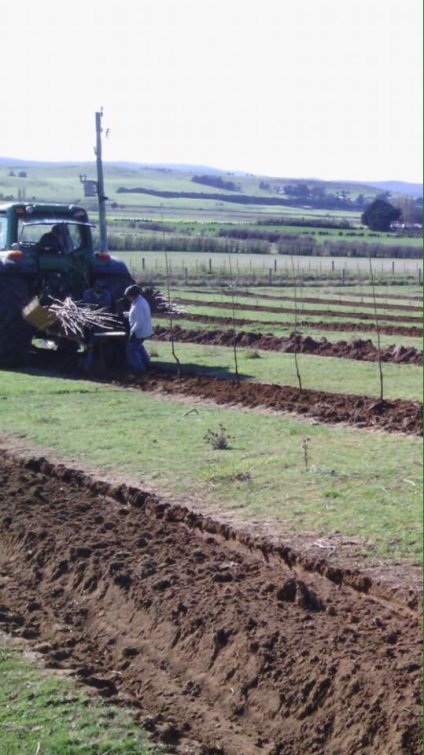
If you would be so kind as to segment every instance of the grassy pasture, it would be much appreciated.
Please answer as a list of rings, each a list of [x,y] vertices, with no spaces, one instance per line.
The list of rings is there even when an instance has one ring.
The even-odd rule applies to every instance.
[[[306,532],[322,536],[337,531],[343,536],[359,538],[361,554],[381,558],[404,557],[417,558],[421,548],[421,440],[416,438],[321,425],[293,417],[167,398],[143,392],[87,381],[52,378],[23,373],[2,372],[0,397],[3,434],[17,437],[21,443],[37,444],[47,456],[49,450],[61,454],[72,463],[94,466],[103,472],[167,494],[183,503],[189,501],[202,510],[244,521],[274,521],[281,532]],[[217,431],[221,423],[228,434],[230,449],[217,451],[204,439],[208,430]],[[302,443],[306,435],[309,439],[309,469],[305,467]],[[131,432],[127,431],[131,416]]]
[[[407,305],[411,303],[415,306],[423,301],[423,296],[422,287],[417,285],[404,286],[394,285],[375,286],[373,291],[372,285],[360,285],[334,288],[326,286],[317,287],[312,285],[296,286],[296,292],[298,297],[311,297],[324,296],[331,301],[334,299],[340,302],[347,300],[367,301],[374,302],[374,291],[377,301],[385,300]],[[249,291],[258,295],[273,296],[277,295],[294,297],[295,291],[292,280],[292,286],[284,287],[273,286],[266,288],[265,293],[263,287],[249,287]]]
[[[159,199],[140,194],[117,194],[118,207],[110,212],[111,221],[117,218],[137,219],[150,217],[158,221],[165,220],[171,222],[183,221],[192,223],[202,219],[202,223],[213,223],[217,220],[223,223],[229,222],[238,224],[249,223],[255,223],[262,218],[273,218],[277,215],[282,217],[293,218],[310,219],[326,217],[332,220],[349,220],[354,224],[360,224],[360,213],[342,213],[336,210],[323,211],[296,207],[275,206],[257,205],[240,205],[208,200],[201,203],[197,200],[179,199],[167,199],[155,204],[151,203],[149,199]],[[84,205],[96,213],[96,207],[93,201],[89,204],[84,199]]]
[[[322,322],[323,320],[331,323],[331,321],[352,325],[355,321],[354,317],[339,316],[326,319],[325,309],[323,309],[324,315],[309,315],[307,310],[298,308],[297,319],[294,313],[278,313],[250,310],[235,310],[235,315],[236,319],[256,320],[259,326],[264,322],[269,322],[273,321],[277,326],[282,321],[292,323],[292,329],[296,322]],[[195,315],[219,316],[228,318],[232,318],[234,313],[229,302],[222,302],[222,306],[218,307],[212,307],[205,305],[184,305],[185,310]],[[397,322],[390,321],[386,324],[407,325],[412,323],[406,323],[400,318]],[[302,332],[304,332],[308,325],[302,325]],[[384,326],[384,317],[379,323]],[[413,324],[419,327],[420,323],[418,322]],[[367,322],[373,323],[372,319]]]
[[[153,755],[154,750],[143,741],[139,728],[131,719],[129,714],[120,708],[113,708],[83,692],[72,679],[43,670],[38,663],[25,652],[25,644],[18,640],[10,640],[0,633],[0,750],[5,755],[34,755],[38,753],[56,753],[62,755],[74,755],[78,753],[88,755],[112,753],[121,754]]]
[[[104,161],[104,177],[107,194],[111,202],[117,202],[120,215],[129,216],[133,213],[191,219],[200,218],[243,220],[256,220],[258,216],[283,215],[308,217],[323,216],[337,218],[347,217],[359,221],[360,213],[336,210],[323,211],[306,208],[293,208],[285,206],[235,205],[218,200],[165,198],[138,194],[118,194],[118,189],[123,186],[130,189],[141,186],[148,189],[172,191],[192,191],[232,195],[233,193],[191,182],[192,175],[209,171],[201,167],[190,172],[176,169],[167,169],[136,165],[119,165]],[[96,198],[85,198],[79,175],[85,175],[92,180],[96,180],[96,167],[94,161],[83,163],[32,163],[16,166],[0,165],[0,190],[4,194],[31,200],[34,196],[40,201],[83,202],[92,213],[97,214]],[[330,191],[346,191],[354,198],[361,192],[371,200],[379,193],[378,189],[364,185],[308,181],[309,186],[317,183]],[[263,192],[259,186],[262,176],[244,175],[230,176],[230,180],[239,183],[244,194],[274,197],[279,195],[277,191]],[[278,183],[291,182],[287,179],[270,179]],[[22,169],[28,174],[24,178],[17,176]],[[118,211],[110,208],[111,217]],[[10,175],[11,169],[15,175]]]
[[[104,157],[104,178],[109,192],[115,192],[121,185],[131,189],[142,186],[149,189],[172,191],[193,191],[222,194],[234,195],[234,192],[228,191],[209,185],[198,184],[191,180],[194,175],[204,174],[208,172],[206,168],[199,167],[192,170],[147,166],[136,164],[121,164],[107,162],[106,147]],[[94,160],[92,162],[78,163],[30,163],[17,166],[7,165],[0,165],[0,185],[10,190],[15,187],[44,185],[54,181],[62,181],[65,187],[70,183],[82,193],[82,187],[79,178],[79,174],[86,174],[88,179],[96,180],[96,166]],[[239,185],[243,193],[250,195],[259,195],[273,197],[280,196],[276,190],[264,192],[260,189],[260,183],[263,177],[250,174],[226,174],[223,180],[230,180]],[[362,193],[374,198],[380,190],[371,186],[336,182],[308,181],[309,185],[317,184],[331,191],[345,191],[354,197]],[[27,176],[22,178],[17,175],[22,170],[26,170]],[[275,179],[275,182],[291,183],[289,179]],[[15,175],[10,175],[11,169]]]
[[[227,286],[207,287],[186,287],[171,288],[171,295],[182,298],[193,298],[193,301],[211,301],[219,299],[223,302],[233,302],[249,305],[260,305],[265,311],[267,307],[292,307],[328,308],[332,310],[351,312],[361,314],[361,311],[374,313],[376,308],[379,313],[385,311],[409,315],[417,314],[423,308],[421,292],[418,287],[409,290],[409,294],[406,290],[398,288],[396,298],[390,294],[390,290],[385,287],[376,288],[374,297],[370,287],[366,287],[354,289],[336,289],[329,287],[314,288],[305,286],[295,288],[291,287],[247,287],[231,288]]]
[[[254,318],[256,309],[252,311],[251,307],[258,307],[261,314],[278,314],[274,312],[267,312],[267,308],[296,309],[302,316],[310,314],[317,310],[326,312],[330,315],[334,312],[340,312],[342,317],[356,317],[357,321],[365,316],[370,317],[375,315],[373,302],[362,302],[354,303],[348,299],[343,300],[322,296],[320,302],[306,302],[300,292],[290,300],[284,298],[279,300],[262,297],[259,291],[256,297],[246,297],[242,295],[238,296],[236,291],[232,296],[229,292],[223,293],[218,291],[185,289],[181,291],[175,291],[174,295],[185,300],[193,300],[193,306],[201,306],[203,301],[206,305],[209,302],[221,305],[226,308],[231,308],[233,304],[242,305]],[[398,325],[402,324],[403,319],[412,316],[419,318],[422,312],[422,308],[419,302],[410,302],[407,306],[411,309],[393,309],[394,305],[400,306],[400,302],[385,301],[380,299],[376,302],[378,315],[383,321],[385,316],[398,318]],[[282,312],[281,316],[285,316],[286,312]]]

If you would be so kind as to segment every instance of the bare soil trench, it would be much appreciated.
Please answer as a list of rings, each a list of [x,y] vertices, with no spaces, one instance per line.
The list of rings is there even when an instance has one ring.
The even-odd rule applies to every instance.
[[[208,345],[237,346],[237,347],[289,353],[304,353],[319,356],[324,356],[365,361],[379,361],[422,365],[422,352],[412,347],[408,347],[398,344],[379,349],[369,340],[355,338],[350,341],[341,341],[333,343],[324,338],[317,341],[310,336],[303,336],[298,333],[293,333],[288,337],[277,337],[271,333],[267,333],[226,330],[204,330],[184,329],[175,324],[173,328],[160,326],[154,327],[154,340],[169,341],[173,339],[178,342],[203,344]]]
[[[82,472],[38,458],[16,459],[5,453],[0,457],[0,626],[27,639],[51,667],[73,669],[78,678],[112,701],[131,703],[139,719],[166,748],[166,752],[196,755],[297,755],[330,753],[334,755],[419,755],[421,751],[421,632],[420,599],[407,572],[389,587],[382,579],[330,563],[331,559],[306,557],[291,547],[236,530],[137,489],[92,478]]]
[[[422,403],[404,399],[382,400],[372,396],[325,392],[251,381],[240,376],[238,380],[226,372],[223,377],[213,377],[206,374],[192,373],[182,366],[179,375],[177,369],[163,369],[155,365],[146,373],[140,375],[114,370],[95,372],[90,374],[72,364],[64,365],[62,356],[58,352],[42,349],[34,349],[30,356],[30,365],[36,374],[58,374],[77,379],[91,379],[133,389],[162,393],[166,395],[187,396],[193,399],[210,400],[219,405],[240,406],[261,410],[266,409],[278,412],[291,412],[324,423],[345,423],[361,428],[366,428],[417,435],[422,435]]]
[[[173,372],[155,369],[148,373],[138,376],[134,375],[110,376],[107,381],[120,385],[151,391],[156,390],[169,395],[184,395],[203,400],[211,400],[220,405],[229,405],[260,409],[269,409],[279,412],[291,412],[326,423],[346,423],[362,428],[369,428],[418,435],[422,435],[422,403],[413,401],[398,399],[387,401],[364,395],[340,394],[255,382],[230,378],[217,378],[204,375],[177,374]]]
[[[304,310],[298,307],[297,311],[299,317],[306,316],[324,316],[328,319],[334,317],[351,318],[367,320],[376,320],[376,313],[365,313],[352,310],[346,312],[326,309],[316,310]],[[294,306],[289,308],[258,305],[245,304],[229,301],[227,306],[236,311],[255,311],[279,313],[286,313],[294,314],[295,310]],[[415,316],[410,316],[402,314],[378,314],[377,319],[386,322],[405,322],[418,323],[422,324],[422,314]],[[217,308],[223,309],[223,302],[198,300],[175,297],[175,301],[178,305]],[[328,307],[328,301],[322,303]]]
[[[293,328],[294,324],[293,321],[288,322],[264,321],[227,317],[201,315],[179,312],[172,315],[173,320],[181,319],[199,322],[215,323],[221,325],[228,325],[232,327],[246,327],[247,325],[279,327],[286,327]],[[376,324],[368,322],[348,323],[321,321],[317,322],[305,320],[297,319],[297,328],[317,329],[323,331],[332,331],[349,332],[353,331],[370,332],[377,332]],[[378,329],[381,334],[388,335],[397,335],[405,337],[414,337],[421,338],[423,334],[423,329],[415,326],[396,326],[381,324]],[[156,313],[155,318],[169,321],[169,317]]]

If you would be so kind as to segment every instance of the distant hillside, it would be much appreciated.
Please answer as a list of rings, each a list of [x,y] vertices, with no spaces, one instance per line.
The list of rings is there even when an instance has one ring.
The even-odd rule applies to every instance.
[[[228,171],[206,166],[183,164],[163,164],[157,163],[151,164],[145,163],[141,164],[137,163],[115,163],[116,167],[120,165],[137,169],[144,168],[152,170],[173,171],[185,173],[195,173],[201,171],[211,174],[223,176],[228,175],[267,179],[284,183],[298,182],[300,181],[311,184],[325,184],[334,188],[339,185],[344,189],[351,186],[353,191],[356,187],[369,187],[396,194],[406,194],[417,198],[423,196],[423,183],[406,182],[393,180],[387,181],[351,181],[341,179],[337,181],[327,181],[319,178],[291,177],[264,176],[260,174],[253,174],[241,171]]]
[[[386,182],[379,185],[344,181],[323,181],[316,179],[283,178],[260,176],[249,173],[224,172],[204,166],[174,166],[168,164],[150,164],[104,161],[105,188],[111,210],[122,215],[137,216],[140,212],[143,217],[166,216],[209,217],[222,220],[256,219],[258,214],[271,213],[277,215],[310,217],[320,213],[330,213],[339,220],[358,222],[365,206],[376,198],[381,192],[400,187],[406,193],[410,185],[402,182]],[[83,203],[91,214],[98,211],[96,192],[96,164],[94,160],[85,163],[28,161],[7,157],[0,157],[0,201],[25,201]]]
[[[143,163],[126,161],[110,162],[105,161],[104,166],[109,168],[139,171],[156,171],[163,174],[169,173],[194,174],[201,172],[217,176],[234,176],[278,182],[282,185],[289,183],[297,183],[302,182],[311,185],[321,185],[334,189],[338,187],[343,190],[349,190],[356,193],[361,192],[367,187],[396,194],[405,194],[417,198],[423,196],[423,184],[393,180],[385,181],[352,181],[341,179],[337,181],[328,181],[317,178],[265,176],[236,170],[230,171],[202,165],[159,163]],[[0,166],[17,167],[30,166],[52,168],[62,166],[73,166],[78,167],[80,161],[49,161],[25,160],[20,158],[0,156]],[[81,163],[81,171],[87,170],[87,163]]]
[[[413,183],[398,181],[375,181],[373,182],[364,182],[369,186],[381,189],[383,191],[387,191],[393,194],[406,194],[416,198],[423,197],[423,183]]]

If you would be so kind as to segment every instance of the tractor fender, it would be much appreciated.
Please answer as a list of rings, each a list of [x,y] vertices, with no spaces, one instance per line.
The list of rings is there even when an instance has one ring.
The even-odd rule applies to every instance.
[[[21,274],[37,274],[37,268],[35,263],[27,259],[23,260],[15,260],[1,255],[0,260],[0,275]]]
[[[107,260],[99,259],[94,259],[90,266],[90,273],[94,278],[98,275],[129,275],[128,268],[124,262],[116,257],[110,256]]]

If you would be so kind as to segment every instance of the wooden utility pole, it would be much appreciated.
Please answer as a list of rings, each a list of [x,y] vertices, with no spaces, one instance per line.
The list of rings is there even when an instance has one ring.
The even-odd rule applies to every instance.
[[[106,206],[107,196],[105,196],[104,187],[102,156],[101,132],[102,133],[101,121],[103,114],[103,109],[95,114],[96,130],[96,146],[95,150],[97,165],[97,185],[98,207],[99,219],[100,241],[100,252],[107,252],[108,248],[107,243]]]

